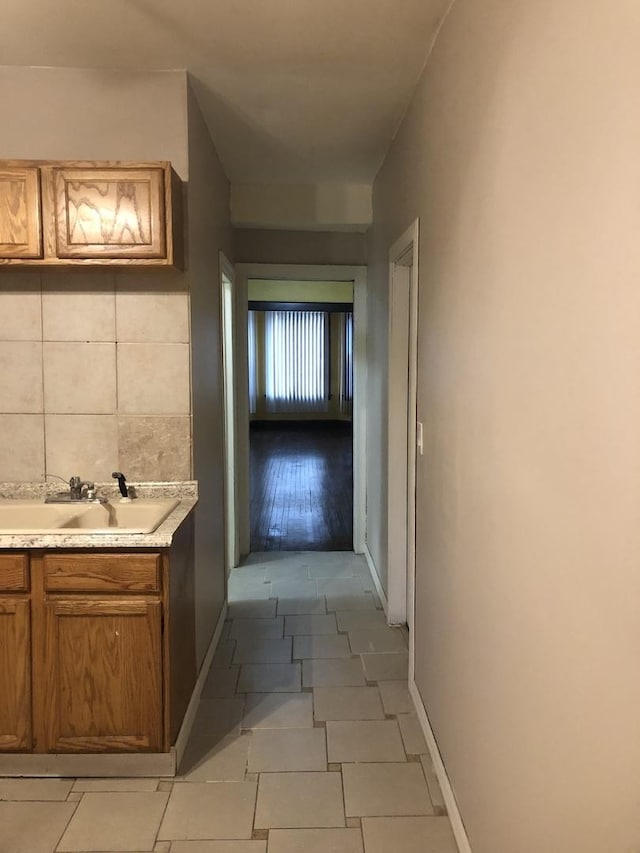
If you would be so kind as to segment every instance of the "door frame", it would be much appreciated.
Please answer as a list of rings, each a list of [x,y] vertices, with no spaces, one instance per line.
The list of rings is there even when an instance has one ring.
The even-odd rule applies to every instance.
[[[387,599],[387,621],[391,624],[408,624],[410,636],[410,668],[413,662],[413,629],[415,590],[415,546],[417,367],[418,295],[418,258],[419,220],[417,218],[389,250],[389,339],[388,362],[388,433],[387,456],[388,468],[387,501],[388,548],[387,553],[388,580]]]
[[[220,314],[223,393],[224,489],[225,500],[224,515],[225,543],[225,567],[227,573],[239,563],[239,546],[240,542],[238,518],[238,498],[237,479],[238,461],[237,384],[235,377],[237,363],[236,350],[236,275],[234,267],[224,253],[219,252]],[[230,309],[225,304],[225,279],[229,281],[230,303],[231,317],[227,328],[227,313]]]
[[[255,278],[277,280],[308,281],[354,281],[354,382],[353,419],[353,548],[356,553],[364,553],[366,532],[366,458],[365,454],[366,420],[366,340],[367,320],[366,297],[366,266],[346,265],[311,265],[240,263],[236,265],[236,338],[237,368],[236,372],[237,428],[239,465],[237,482],[238,492],[238,520],[241,554],[249,553],[250,543],[249,504],[249,429],[247,339],[248,280]]]

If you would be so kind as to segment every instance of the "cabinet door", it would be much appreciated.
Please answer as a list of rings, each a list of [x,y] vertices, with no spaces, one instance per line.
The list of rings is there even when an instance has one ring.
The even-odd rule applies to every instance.
[[[162,168],[78,168],[66,167],[53,169],[56,213],[56,253],[59,258],[117,258],[121,259],[166,258],[166,222],[164,198],[164,172]]]
[[[42,233],[40,175],[38,167],[23,167],[3,165],[0,168],[0,258],[11,259],[35,259],[42,258]]]
[[[29,599],[23,596],[0,597],[0,751],[22,751],[31,749],[32,744],[31,723],[31,696],[30,687],[31,681],[30,604]]]
[[[46,602],[46,656],[42,703],[47,708],[46,752],[98,752],[161,751],[163,744],[161,641],[161,602],[156,599],[92,599],[52,599]]]

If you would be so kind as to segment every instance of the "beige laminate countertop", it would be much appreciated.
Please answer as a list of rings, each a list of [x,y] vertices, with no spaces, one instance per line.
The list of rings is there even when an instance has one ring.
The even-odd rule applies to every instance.
[[[0,534],[0,549],[63,549],[158,548],[170,546],[175,532],[197,504],[197,481],[191,481],[158,483],[128,483],[129,488],[134,490],[138,498],[179,498],[179,504],[153,532],[136,534],[57,534]],[[37,499],[62,490],[62,484],[24,483],[0,483],[0,501],[23,499]],[[95,483],[99,493],[109,498],[118,496],[117,484],[110,483]]]

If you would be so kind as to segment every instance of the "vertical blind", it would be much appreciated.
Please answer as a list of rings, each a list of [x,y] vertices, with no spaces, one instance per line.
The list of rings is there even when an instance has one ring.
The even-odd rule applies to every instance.
[[[340,414],[352,414],[353,404],[353,312],[346,312],[340,315]]]
[[[326,346],[327,320],[325,312],[313,311],[265,311],[265,373],[267,410],[274,413],[289,412],[327,412],[327,359]]]
[[[253,416],[257,411],[257,368],[257,340],[256,317],[254,311],[248,311],[248,373],[249,411]]]

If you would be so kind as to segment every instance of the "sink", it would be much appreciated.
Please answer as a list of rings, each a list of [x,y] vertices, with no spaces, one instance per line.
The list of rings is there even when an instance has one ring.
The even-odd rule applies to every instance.
[[[0,535],[70,535],[151,533],[161,524],[179,503],[179,499],[149,499],[137,498],[131,501],[96,503],[45,504],[36,500],[0,501]]]

